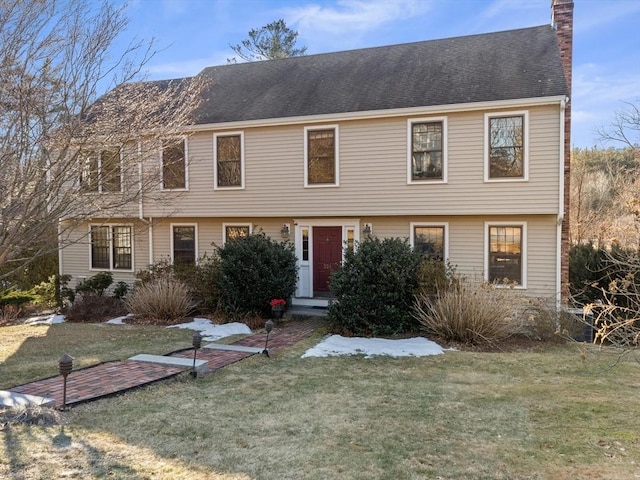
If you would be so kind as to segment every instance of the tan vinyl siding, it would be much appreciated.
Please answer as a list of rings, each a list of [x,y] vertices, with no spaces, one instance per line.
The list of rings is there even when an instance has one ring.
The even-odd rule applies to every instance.
[[[121,280],[131,285],[135,280],[135,272],[144,269],[148,266],[148,231],[146,223],[133,219],[127,219],[120,221],[101,219],[95,219],[90,222],[82,223],[69,232],[69,245],[64,247],[61,254],[62,259],[60,270],[62,274],[68,274],[72,276],[69,286],[74,288],[81,277],[88,278],[102,271],[111,271],[115,283]],[[113,270],[91,269],[90,264],[90,238],[88,234],[91,225],[132,225],[133,245],[133,271],[125,270]]]
[[[407,118],[430,118],[417,116],[339,122],[339,152],[340,186],[304,188],[304,126],[319,127],[323,124],[244,128],[245,154],[245,189],[214,191],[213,148],[213,135],[224,131],[199,132],[188,138],[189,166],[189,191],[176,196],[167,206],[159,202],[146,202],[144,208],[144,216],[159,216],[171,212],[185,216],[257,217],[327,215],[353,216],[358,215],[429,214],[463,215],[468,214],[549,214],[558,212],[559,164],[559,105],[533,107],[529,109],[529,180],[499,183],[484,181],[484,111],[448,114],[448,182],[444,184],[407,184]]]

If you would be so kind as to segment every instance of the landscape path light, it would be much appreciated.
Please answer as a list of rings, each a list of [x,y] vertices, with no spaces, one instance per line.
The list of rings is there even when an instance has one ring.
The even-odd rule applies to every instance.
[[[61,410],[66,411],[66,397],[67,377],[71,372],[73,368],[73,357],[65,353],[59,360],[59,372],[63,377],[63,399],[62,403]]]
[[[266,321],[265,325],[265,329],[267,333],[266,339],[265,342],[265,347],[262,353],[268,357],[269,357],[268,346],[269,335],[270,333],[273,329],[274,324],[272,320],[270,319]]]
[[[193,335],[192,342],[193,348],[194,346],[193,366],[192,370],[189,374],[194,378],[198,377],[197,376],[196,367],[197,351],[201,346],[202,341],[202,337],[199,331],[196,331]]]

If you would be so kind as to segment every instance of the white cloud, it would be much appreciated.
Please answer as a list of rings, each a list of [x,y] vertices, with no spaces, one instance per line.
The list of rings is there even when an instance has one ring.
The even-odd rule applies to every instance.
[[[431,2],[423,0],[397,0],[393,1],[385,0],[339,0],[334,7],[324,7],[314,4],[307,5],[283,10],[289,21],[297,26],[302,30],[311,31],[321,31],[336,34],[358,31],[362,32],[375,30],[380,25],[400,19],[405,19],[427,12],[431,7]]]

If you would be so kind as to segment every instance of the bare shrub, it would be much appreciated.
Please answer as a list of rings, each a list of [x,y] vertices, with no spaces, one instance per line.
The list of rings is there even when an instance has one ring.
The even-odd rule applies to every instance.
[[[94,293],[87,293],[76,298],[74,302],[66,311],[66,317],[68,321],[83,322],[94,322],[101,321],[126,314],[127,310],[122,300],[112,297],[99,295]]]
[[[163,275],[143,284],[138,285],[129,296],[126,300],[126,304],[131,313],[168,322],[168,323],[183,318],[191,313],[197,306],[193,299],[188,287],[183,281],[174,278],[169,275]]]
[[[536,298],[531,298],[527,300],[522,316],[524,317],[521,333],[525,336],[537,340],[549,342],[563,342],[569,340],[583,341],[585,337],[589,337],[588,332],[589,325],[575,314],[564,309],[559,310],[554,299]]]
[[[9,304],[7,305],[0,305],[0,325],[9,324],[15,321],[20,315],[22,309],[18,306]]]
[[[498,288],[494,285],[481,282],[471,282],[467,280],[462,280],[453,287],[444,291],[433,297],[423,294],[417,295],[413,307],[413,315],[426,331],[445,340],[459,342],[466,344],[481,344],[499,341],[513,334],[517,329],[514,323],[515,301],[510,288]]]

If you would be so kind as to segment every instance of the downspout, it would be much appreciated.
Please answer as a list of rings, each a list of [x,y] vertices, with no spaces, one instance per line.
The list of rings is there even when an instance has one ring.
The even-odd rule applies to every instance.
[[[141,140],[138,140],[137,148],[138,152],[138,186],[139,190],[138,211],[139,220],[147,224],[148,228],[148,264],[152,266],[154,257],[153,246],[153,217],[149,217],[148,221],[144,217],[143,185],[142,151]]]
[[[564,216],[566,212],[564,210],[564,189],[565,183],[564,179],[565,137],[565,110],[568,98],[566,98],[560,101],[560,115],[559,130],[560,134],[559,145],[559,178],[558,207],[556,233],[556,307],[559,312],[562,304],[562,228],[564,221]]]

